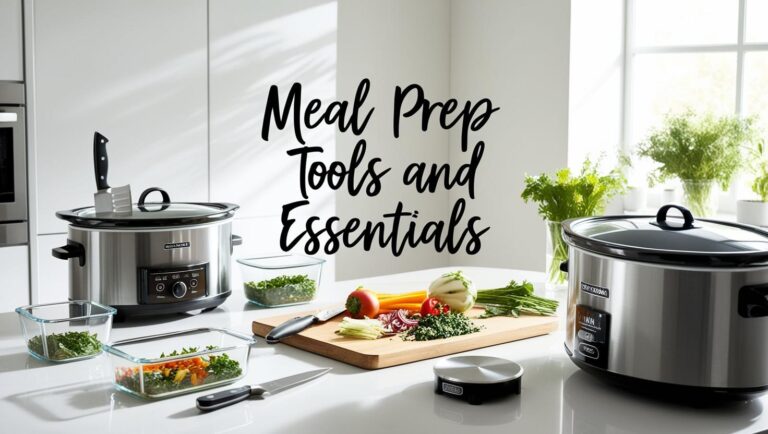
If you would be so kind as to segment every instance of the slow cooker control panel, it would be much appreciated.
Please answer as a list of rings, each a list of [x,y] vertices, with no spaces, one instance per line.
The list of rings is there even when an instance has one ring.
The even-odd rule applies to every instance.
[[[202,298],[208,295],[207,284],[207,264],[170,268],[139,268],[139,297],[142,304],[155,304],[172,303]]]
[[[576,312],[574,350],[574,356],[581,361],[600,368],[606,369],[608,364],[609,338],[610,315],[606,312],[595,309],[585,305],[576,305]]]

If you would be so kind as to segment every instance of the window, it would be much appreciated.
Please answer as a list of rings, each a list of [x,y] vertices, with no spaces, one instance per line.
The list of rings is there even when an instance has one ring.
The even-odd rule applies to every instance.
[[[658,126],[667,113],[680,111],[689,107],[699,111],[711,111],[717,114],[759,115],[759,126],[768,134],[768,0],[625,0],[626,13],[625,20],[624,94],[622,128],[622,141],[628,152],[645,138],[651,128]],[[650,162],[638,162],[631,176],[638,184],[651,168]],[[729,208],[728,201],[721,200],[721,210]],[[735,201],[735,193],[731,191],[731,202]]]

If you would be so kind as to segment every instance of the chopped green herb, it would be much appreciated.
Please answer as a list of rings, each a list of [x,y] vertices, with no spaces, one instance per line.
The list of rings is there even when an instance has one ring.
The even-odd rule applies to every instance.
[[[316,284],[315,280],[311,279],[306,275],[286,275],[273,278],[273,279],[256,282],[251,281],[244,283],[245,294],[249,300],[260,305],[267,306],[272,306],[301,303],[310,301],[314,298],[316,291]]]
[[[438,315],[428,315],[420,318],[417,326],[406,331],[402,336],[404,340],[411,340],[422,341],[447,338],[479,332],[480,328],[475,325],[466,315],[459,313],[448,312]]]
[[[79,357],[99,354],[101,351],[101,343],[98,339],[97,334],[91,334],[86,331],[81,332],[67,332],[60,334],[53,333],[46,336],[45,343],[48,349],[48,358],[54,360],[64,360]],[[35,336],[29,340],[28,345],[29,349],[42,356],[46,356],[42,336]]]

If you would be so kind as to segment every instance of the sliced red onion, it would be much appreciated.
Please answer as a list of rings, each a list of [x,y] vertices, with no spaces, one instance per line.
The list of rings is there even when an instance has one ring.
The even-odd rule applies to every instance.
[[[401,309],[394,312],[398,318],[407,328],[411,328],[417,326],[419,321],[415,319],[409,318],[409,310]]]
[[[378,319],[383,323],[385,328],[394,333],[398,333],[414,327],[418,324],[418,320],[415,320],[408,317],[410,311],[403,309],[401,309],[396,311],[379,315]]]

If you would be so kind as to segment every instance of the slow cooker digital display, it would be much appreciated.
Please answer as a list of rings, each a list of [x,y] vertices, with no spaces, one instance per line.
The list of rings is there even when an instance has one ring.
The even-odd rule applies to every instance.
[[[602,368],[607,368],[609,344],[609,324],[610,316],[607,312],[600,311],[584,305],[576,305],[576,332],[574,353],[577,358],[589,364]]]

